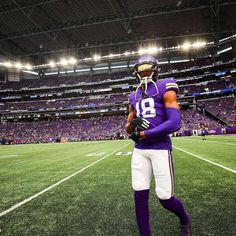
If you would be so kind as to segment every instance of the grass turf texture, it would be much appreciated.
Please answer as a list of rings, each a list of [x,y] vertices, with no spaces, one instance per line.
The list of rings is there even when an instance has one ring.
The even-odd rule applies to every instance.
[[[0,212],[48,187],[108,154],[113,152],[115,153],[104,159],[70,179],[4,216],[0,217],[1,236],[6,235],[84,235],[88,236],[101,235],[112,235],[127,236],[138,235],[135,221],[130,173],[130,156],[125,155],[115,156],[116,151],[125,153],[132,150],[133,143],[128,140],[125,141],[109,141],[55,144],[0,146]],[[191,213],[192,221],[193,235],[236,235],[235,221],[236,217],[235,174],[194,157],[174,148],[173,152],[175,169],[175,195],[182,199],[187,210]],[[210,136],[205,142],[199,137],[176,138],[172,140],[175,146],[235,170],[236,166],[236,136]],[[161,207],[156,198],[153,182],[149,202],[150,206],[152,231],[154,235],[178,235],[179,222],[175,216]],[[91,153],[100,153],[102,156],[85,156]]]

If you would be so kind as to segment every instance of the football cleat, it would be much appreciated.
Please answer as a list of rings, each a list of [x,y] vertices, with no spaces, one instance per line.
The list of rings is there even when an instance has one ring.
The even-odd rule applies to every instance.
[[[190,221],[189,224],[185,225],[180,225],[180,236],[191,236],[192,235],[191,230],[191,220],[189,216]]]

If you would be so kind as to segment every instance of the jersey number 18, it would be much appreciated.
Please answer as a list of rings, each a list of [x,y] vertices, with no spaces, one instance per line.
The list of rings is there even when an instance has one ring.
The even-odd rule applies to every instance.
[[[143,118],[147,118],[154,117],[156,116],[156,111],[154,107],[155,103],[154,105],[154,99],[152,98],[148,98],[144,99],[136,103],[136,109],[137,113],[136,116],[140,116],[140,114]],[[140,107],[140,102],[141,104],[141,109],[139,109]]]

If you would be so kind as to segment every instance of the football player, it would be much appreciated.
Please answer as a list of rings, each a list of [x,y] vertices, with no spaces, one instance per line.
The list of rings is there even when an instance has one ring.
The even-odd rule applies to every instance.
[[[160,202],[164,208],[175,214],[180,219],[180,236],[191,236],[191,229],[190,218],[188,214],[185,210],[181,201],[174,196],[174,178],[172,156],[172,146],[169,134],[176,131],[180,128],[180,110],[177,101],[177,95],[178,87],[176,83],[173,79],[165,79],[158,82],[157,77],[158,61],[151,55],[143,55],[137,61],[134,66],[134,72],[140,84],[138,86],[135,92],[129,96],[130,105],[128,119],[126,126],[127,133],[131,135],[131,139],[136,143],[133,151],[131,167],[132,169],[132,186],[134,190],[134,198],[136,218],[139,230],[141,236],[149,236],[151,233],[149,222],[149,211],[148,204],[149,192],[152,175],[154,175],[155,181],[155,190]]]
[[[202,139],[202,140],[206,140],[206,136],[207,132],[205,127],[202,127],[201,131]]]

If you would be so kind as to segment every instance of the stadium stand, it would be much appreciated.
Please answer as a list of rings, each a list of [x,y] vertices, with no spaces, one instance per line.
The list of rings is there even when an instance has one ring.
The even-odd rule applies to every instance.
[[[236,117],[235,102],[235,98],[232,96],[228,96],[230,97],[223,97],[210,99],[197,101],[199,102],[197,103],[208,110],[216,116],[221,118],[226,121],[232,125],[236,125]]]
[[[3,137],[11,143],[14,144],[39,143],[55,142],[63,137],[69,141],[94,140],[119,139],[125,137],[124,125],[125,121],[125,116],[107,116],[105,117],[94,117],[83,119],[70,119],[50,121],[26,122],[7,123],[0,125],[0,136]]]
[[[43,78],[36,80],[24,80],[20,82],[9,82],[0,84],[1,94],[0,99],[0,112],[11,120],[16,122],[7,122],[6,120],[0,124],[0,137],[3,137],[11,143],[38,143],[53,142],[62,138],[70,141],[93,140],[120,138],[127,138],[123,128],[126,121],[126,117],[128,104],[128,95],[131,91],[136,89],[137,83],[131,72],[124,71],[122,72],[96,74],[92,76],[68,75],[56,75]],[[180,104],[182,108],[182,127],[177,135],[188,135],[204,127],[211,129],[226,128],[227,124],[235,125],[235,102],[234,95],[225,95],[229,97],[215,97],[214,91],[236,88],[236,79],[234,69],[235,62],[234,58],[225,56],[216,58],[204,58],[182,63],[162,65],[160,76],[164,78],[174,77],[178,82],[180,90],[178,95]],[[60,112],[65,114],[64,119],[55,114]],[[214,116],[207,116],[205,111],[211,112]],[[185,102],[190,95],[192,102]],[[49,116],[54,110],[54,116]],[[116,125],[114,124],[119,124],[117,128],[113,129]],[[103,116],[97,116],[100,112]],[[83,118],[85,114],[88,118]],[[73,114],[72,117],[67,116]]]

